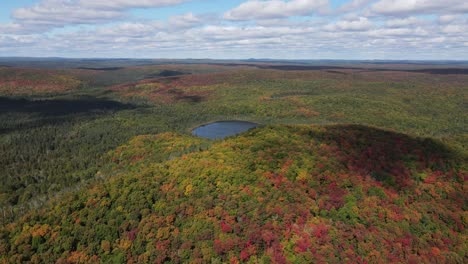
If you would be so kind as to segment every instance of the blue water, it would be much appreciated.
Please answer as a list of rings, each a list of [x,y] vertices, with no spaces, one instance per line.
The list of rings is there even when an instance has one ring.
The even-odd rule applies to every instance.
[[[211,139],[222,139],[226,137],[238,134],[246,131],[250,129],[258,126],[258,124],[250,122],[242,121],[219,121],[198,127],[192,130],[192,134],[196,136]]]

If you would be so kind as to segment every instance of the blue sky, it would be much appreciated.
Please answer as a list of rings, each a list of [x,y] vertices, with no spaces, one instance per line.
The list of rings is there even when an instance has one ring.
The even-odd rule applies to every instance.
[[[156,58],[212,58],[216,59],[263,58],[292,59],[425,59],[430,60],[447,59],[468,60],[468,2],[463,0],[246,0],[115,0],[18,0],[0,2],[0,56],[121,57]]]
[[[2,1],[2,3],[0,3],[0,23],[10,22],[11,20],[10,14],[13,10],[18,8],[25,7],[34,3],[36,1],[32,0],[18,0],[14,1]]]

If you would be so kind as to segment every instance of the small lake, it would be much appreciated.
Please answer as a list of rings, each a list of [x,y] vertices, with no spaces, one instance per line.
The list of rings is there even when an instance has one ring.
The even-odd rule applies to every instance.
[[[215,122],[200,126],[192,130],[192,135],[205,138],[212,139],[222,139],[226,137],[238,134],[249,130],[258,126],[259,124],[243,121],[218,121],[220,122]]]

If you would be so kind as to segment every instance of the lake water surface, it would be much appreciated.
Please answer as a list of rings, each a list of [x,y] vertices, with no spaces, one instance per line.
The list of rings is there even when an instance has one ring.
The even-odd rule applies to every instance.
[[[252,128],[259,126],[259,124],[243,121],[218,121],[220,122],[215,122],[200,126],[191,131],[193,135],[205,138],[212,139],[222,139],[226,137],[238,134],[246,131]]]

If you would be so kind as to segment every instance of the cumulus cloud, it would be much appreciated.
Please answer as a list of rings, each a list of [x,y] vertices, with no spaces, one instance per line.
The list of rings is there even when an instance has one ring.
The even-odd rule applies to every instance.
[[[354,19],[348,20],[344,20],[337,22],[337,23],[326,26],[325,29],[333,31],[362,31],[370,29],[373,25],[366,17],[359,17]]]
[[[419,38],[424,37],[429,35],[428,31],[420,27],[416,28],[382,28],[377,30],[373,30],[368,32],[367,35],[376,38],[391,38],[395,39],[395,37],[409,37],[413,38],[417,37]]]
[[[368,5],[371,0],[354,0],[345,3],[339,7],[337,11],[340,13],[343,13],[351,11],[355,11],[367,5]]]
[[[463,16],[462,16],[458,14],[449,14],[447,15],[440,15],[438,18],[438,22],[442,24],[446,24],[451,23],[455,21],[459,21],[463,19]],[[468,21],[468,20],[464,20],[467,21]]]
[[[50,25],[43,24],[39,23],[35,24],[25,23],[9,22],[11,23],[0,23],[0,34],[11,34],[16,35],[33,34],[39,32],[48,31],[46,30],[50,29]]]
[[[464,24],[449,24],[451,25],[446,25],[442,27],[442,32],[447,34],[448,35],[458,35],[456,36],[465,35],[466,37],[468,30],[468,25]]]
[[[328,0],[294,0],[288,1],[274,0],[264,1],[252,0],[243,3],[234,9],[228,11],[224,14],[224,18],[230,20],[244,20],[267,19],[271,19],[295,16],[306,16],[318,11],[325,10],[328,6]]]
[[[137,22],[126,22],[115,25],[108,26],[104,26],[96,29],[90,32],[88,30],[89,35],[97,35],[101,36],[104,40],[106,38],[111,39],[120,37],[131,38],[142,38],[155,33],[163,29],[165,25],[159,21],[150,21],[145,23]]]
[[[80,5],[84,7],[102,9],[115,9],[119,10],[131,8],[143,8],[158,7],[174,5],[189,1],[187,0],[114,0],[110,1],[106,0],[79,0]]]
[[[37,43],[40,38],[39,36],[25,35],[18,35],[14,36],[0,36],[0,44],[4,47],[8,47],[27,46],[31,46],[37,44]]]
[[[323,25],[306,24],[302,25],[296,23],[264,26],[252,25],[207,25],[173,31],[167,24],[159,21],[147,21],[143,23],[131,23],[127,22],[74,32],[55,34],[49,38],[44,35],[38,35],[29,38],[21,36],[14,38],[8,37],[0,38],[0,50],[5,52],[14,48],[15,52],[21,54],[26,50],[31,55],[39,54],[43,56],[65,56],[78,53],[82,56],[157,57],[202,57],[235,58],[244,57],[301,58],[352,58],[356,59],[381,58],[402,58],[433,58],[434,50],[441,50],[436,56],[455,56],[459,58],[468,55],[465,44],[468,32],[464,24],[432,25],[390,27],[373,23],[365,18],[359,17],[354,19],[338,21],[325,30]]]
[[[12,12],[12,16],[17,23],[40,25],[47,25],[50,27],[59,27],[71,24],[95,24],[118,20],[125,17],[125,10],[133,8],[142,8],[159,7],[179,4],[189,0],[115,0],[111,1],[97,0],[44,0],[30,7],[20,8]]]
[[[168,22],[169,26],[173,27],[177,29],[181,29],[195,27],[193,26],[200,25],[203,21],[204,20],[195,15],[191,12],[182,15],[178,15],[170,17]]]
[[[68,24],[93,24],[123,17],[123,13],[118,11],[110,10],[101,10],[84,8],[79,6],[72,5],[67,2],[62,2],[49,6],[50,2],[57,2],[55,1],[47,1],[47,2],[28,8],[22,8],[13,12],[13,18],[17,20],[18,22],[23,23],[50,25],[62,26]]]
[[[24,29],[23,28],[22,25],[15,23],[3,23],[5,24],[0,24],[0,32],[2,32],[2,34],[13,34],[19,32]]]
[[[13,14],[13,21],[0,25],[0,53],[31,56],[126,57],[180,57],[244,58],[251,57],[293,58],[322,58],[365,59],[380,58],[427,59],[468,58],[468,20],[466,14],[461,11],[465,5],[463,1],[449,0],[441,1],[403,0],[350,0],[331,11],[328,0],[309,1],[305,0],[249,0],[230,10],[219,9],[217,14],[199,14],[184,9],[165,20],[143,19],[129,16],[127,11],[132,8],[158,7],[177,4],[185,1],[155,0],[117,0],[113,1],[95,0],[42,0],[38,4],[16,10]],[[49,29],[61,26],[67,29],[43,33]],[[85,24],[89,26],[70,27]],[[296,16],[301,19],[289,19]],[[433,13],[437,16],[426,16]]]
[[[420,14],[443,13],[464,13],[468,12],[468,1],[464,0],[397,0],[380,0],[371,6],[371,11],[379,14],[395,16],[405,16],[413,14]]]
[[[415,17],[410,17],[406,18],[402,18],[392,19],[385,22],[386,26],[390,27],[391,28],[397,28],[410,26],[419,25],[423,23],[424,22],[420,19]]]

